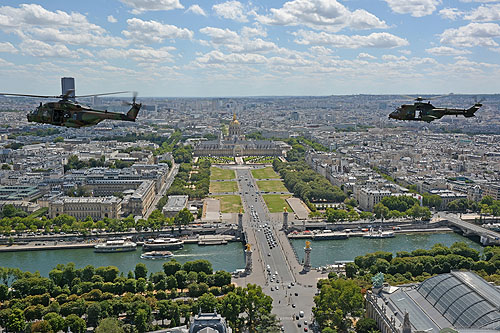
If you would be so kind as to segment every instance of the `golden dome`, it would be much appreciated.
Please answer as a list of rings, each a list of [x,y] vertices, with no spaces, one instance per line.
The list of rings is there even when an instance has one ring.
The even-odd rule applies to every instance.
[[[231,123],[234,124],[239,125],[239,122],[236,118],[236,114],[233,114],[233,119]]]

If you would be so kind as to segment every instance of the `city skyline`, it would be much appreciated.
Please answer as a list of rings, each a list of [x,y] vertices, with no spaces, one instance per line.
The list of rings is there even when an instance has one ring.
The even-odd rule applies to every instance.
[[[141,96],[184,96],[188,97],[374,94],[491,94],[499,91],[500,54],[500,1],[446,1],[432,0],[406,1],[386,0],[382,1],[354,0],[347,1],[319,0],[268,1],[255,3],[248,1],[220,1],[208,3],[184,0],[147,1],[143,0],[119,0],[106,2],[67,3],[63,1],[40,1],[23,4],[19,1],[5,1],[0,8],[0,90],[13,93],[58,94],[60,90],[59,77],[75,76],[77,94],[99,93],[114,90],[137,90]]]

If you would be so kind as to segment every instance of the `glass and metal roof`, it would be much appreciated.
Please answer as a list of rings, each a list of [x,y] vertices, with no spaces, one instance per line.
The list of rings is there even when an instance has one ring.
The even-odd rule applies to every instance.
[[[417,290],[427,301],[457,328],[477,328],[500,329],[500,291],[472,272],[450,272],[452,273],[443,274],[430,278],[420,284]]]

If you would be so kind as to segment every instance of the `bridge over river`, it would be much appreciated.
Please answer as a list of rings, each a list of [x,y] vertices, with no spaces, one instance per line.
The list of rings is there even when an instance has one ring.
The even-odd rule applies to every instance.
[[[454,214],[445,214],[443,217],[444,221],[445,219],[451,227],[459,228],[463,232],[464,236],[479,236],[482,245],[500,245],[500,233],[483,227],[463,220],[458,216]]]

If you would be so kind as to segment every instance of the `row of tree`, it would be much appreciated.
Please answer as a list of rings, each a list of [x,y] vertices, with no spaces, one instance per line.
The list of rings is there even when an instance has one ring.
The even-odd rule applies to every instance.
[[[206,260],[187,262],[182,265],[173,259],[163,265],[163,271],[148,274],[146,266],[140,263],[126,276],[113,266],[95,268],[90,265],[76,270],[74,264],[59,265],[49,273],[49,278],[12,268],[0,268],[0,326],[14,332],[23,332],[30,324],[32,332],[56,332],[70,328],[74,333],[85,332],[87,326],[97,327],[103,318],[120,318],[120,322],[104,323],[105,327],[115,326],[125,332],[143,332],[158,328],[153,325],[153,320],[158,320],[171,327],[182,325],[181,318],[187,322],[191,316],[200,312],[211,312],[215,309],[225,317],[233,329],[266,332],[277,332],[276,318],[271,316],[272,299],[263,293],[259,286],[249,285],[245,288],[235,286],[231,284],[231,275],[224,271],[213,272],[212,265]],[[110,332],[101,327],[101,332]]]
[[[84,235],[88,235],[94,230],[113,232],[135,231],[150,230],[160,230],[165,227],[170,227],[187,225],[194,220],[192,213],[186,208],[177,213],[175,217],[169,218],[165,217],[160,210],[156,209],[151,213],[148,219],[139,219],[136,221],[132,215],[122,219],[103,218],[102,220],[95,221],[89,216],[82,221],[77,220],[75,217],[63,214],[58,216],[53,219],[49,219],[44,216],[41,217],[36,214],[32,214],[28,216],[22,211],[14,211],[7,204],[2,211],[6,216],[17,215],[12,217],[5,217],[0,220],[0,232],[5,235],[11,235],[13,231],[19,233],[28,231],[37,232],[43,232],[44,234],[65,232],[63,233],[76,232]]]
[[[472,270],[476,272],[487,280],[500,283],[500,247],[487,247],[482,255],[476,250],[472,248],[463,242],[457,242],[448,248],[440,243],[434,244],[430,250],[420,249],[410,252],[403,251],[397,252],[396,256],[389,252],[385,252],[381,251],[356,257],[354,263],[346,264],[346,275],[350,278],[358,278],[369,282],[372,276],[379,272],[386,274],[385,279],[393,284],[405,283],[423,280],[434,274],[448,273],[452,270],[463,269]]]
[[[313,211],[317,208],[310,202],[343,202],[347,197],[345,193],[338,187],[334,186],[324,177],[320,175],[310,168],[305,161],[290,162],[285,163],[277,159],[273,163],[274,170],[279,173],[289,191],[300,197]]]
[[[179,168],[179,171],[174,180],[171,186],[167,191],[165,197],[160,200],[157,206],[159,209],[165,205],[169,195],[188,195],[190,199],[196,198],[200,199],[205,197],[209,194],[210,180],[210,168],[211,164],[209,160],[204,159],[198,161],[195,165],[188,163],[182,163]]]

